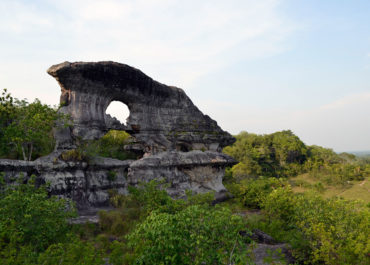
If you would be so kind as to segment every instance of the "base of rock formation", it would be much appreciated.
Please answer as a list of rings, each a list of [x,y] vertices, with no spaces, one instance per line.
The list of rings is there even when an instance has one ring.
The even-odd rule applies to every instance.
[[[139,70],[130,66],[114,62],[66,62],[49,67],[48,73],[56,79],[61,87],[60,108],[58,112],[65,115],[70,119],[70,127],[57,123],[54,135],[56,142],[55,152],[49,155],[30,162],[22,161],[0,160],[0,172],[4,172],[6,182],[10,183],[21,175],[26,179],[34,173],[39,183],[49,183],[50,194],[73,199],[80,210],[107,205],[109,200],[108,191],[114,189],[121,194],[128,193],[128,185],[137,185],[141,182],[147,182],[154,179],[163,180],[168,184],[166,190],[173,198],[183,198],[187,190],[197,193],[212,191],[216,192],[216,200],[222,201],[227,191],[221,182],[226,168],[237,163],[234,159],[222,153],[222,148],[235,142],[235,138],[219,127],[217,123],[198,109],[182,89],[157,82]],[[124,160],[96,157],[87,162],[65,161],[59,158],[62,153],[72,151],[78,147],[81,142],[99,139],[111,129],[127,131],[136,141],[126,148],[144,155],[140,160]],[[126,104],[130,112],[126,125],[117,120],[106,114],[106,109],[113,100]]]
[[[148,182],[155,179],[162,180],[168,184],[166,190],[172,198],[183,198],[187,190],[197,193],[202,193],[212,191],[216,192],[216,198],[224,196],[226,190],[222,183],[222,178],[224,174],[225,166],[235,164],[234,160],[221,153],[208,151],[204,152],[200,151],[182,152],[173,151],[164,152],[137,160],[120,160],[108,158],[97,157],[88,162],[67,162],[59,159],[61,151],[58,151],[34,161],[25,161],[0,159],[0,172],[4,172],[5,182],[11,183],[21,176],[26,180],[33,174],[37,176],[37,184],[49,183],[50,194],[71,199],[76,202],[78,209],[88,209],[92,207],[108,206],[109,202],[109,196],[108,191],[114,189],[120,194],[127,194],[129,185],[137,186],[141,182]]]

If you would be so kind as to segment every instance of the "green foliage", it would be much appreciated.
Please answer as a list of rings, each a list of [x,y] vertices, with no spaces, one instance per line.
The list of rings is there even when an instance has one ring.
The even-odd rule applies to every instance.
[[[369,224],[370,216],[370,211],[357,202],[353,201],[348,201],[338,198],[326,200],[314,193],[295,194],[288,188],[278,188],[270,193],[264,202],[263,207],[267,214],[269,220],[280,220],[281,228],[286,230],[293,229],[301,233],[308,244],[309,250],[307,254],[307,247],[299,250],[301,254],[301,258],[307,264],[367,264],[370,262],[368,254],[370,250],[370,228]],[[304,252],[306,256],[302,255]]]
[[[110,181],[115,181],[117,177],[117,172],[112,170],[110,170],[107,175],[107,179]]]
[[[112,158],[123,160],[130,159],[137,159],[137,155],[136,155],[131,152],[124,150],[125,145],[129,144],[132,140],[132,137],[127,133],[123,131],[111,130],[108,133],[98,140],[79,141],[79,146],[75,149],[65,151],[61,154],[60,158],[66,161],[76,161],[74,162],[88,161],[93,158],[97,156],[107,157]],[[111,173],[108,177],[111,178],[112,177]]]
[[[370,164],[366,160],[360,159],[348,153],[336,154],[333,150],[317,146],[307,146],[296,136],[290,131],[283,131],[265,135],[259,135],[243,132],[236,136],[237,141],[231,146],[224,148],[224,152],[236,158],[240,163],[232,167],[231,171],[233,180],[239,181],[246,178],[262,176],[273,177],[291,177],[303,173],[307,173],[326,184],[331,185],[345,185],[348,181],[355,180],[361,180],[370,175]]]
[[[233,263],[240,264],[245,264],[248,259],[248,253],[246,249],[245,242],[238,232],[245,229],[241,217],[232,215],[230,211],[224,208],[217,207],[211,210],[208,206],[194,205],[173,214],[153,211],[144,222],[137,226],[135,230],[127,236],[128,245],[132,250],[132,256],[135,264],[229,264]]]
[[[290,131],[288,130],[266,135],[259,135],[243,132],[236,136],[237,141],[231,146],[224,148],[224,152],[238,160],[240,163],[234,166],[232,169],[233,176],[237,179],[249,177],[267,176],[269,177],[273,176],[277,177],[282,176],[291,176],[297,174],[300,170],[299,164],[306,160],[307,152],[307,148],[301,140]]]
[[[129,195],[125,196],[121,195],[113,196],[111,198],[111,202],[117,207],[135,207],[140,209],[142,215],[147,216],[150,212],[154,210],[158,210],[162,212],[166,212],[173,213],[178,210],[182,208],[186,203],[182,200],[174,200],[169,196],[165,190],[166,184],[162,181],[153,180],[146,183],[142,183],[137,187],[129,186]]]
[[[271,178],[261,177],[255,180],[251,179],[247,179],[243,180],[239,183],[235,183],[227,186],[228,188],[234,195],[244,206],[252,208],[260,208],[262,203],[267,195],[275,189],[279,187],[283,187],[287,185],[287,182],[283,179]]]
[[[4,89],[1,94],[0,99],[0,124],[1,128],[3,128],[10,124],[14,117],[15,112],[16,108],[15,100],[7,91],[7,89]]]
[[[98,140],[94,141],[90,141],[82,144],[82,148],[88,158],[89,157],[100,156],[113,158],[121,160],[133,159],[137,159],[137,155],[131,152],[124,150],[125,145],[126,145],[133,141],[133,138],[129,134],[124,131],[110,130],[108,133]]]
[[[139,220],[140,217],[139,212],[132,209],[123,209],[119,211],[99,211],[99,225],[101,229],[105,233],[119,237],[124,235],[134,227]]]
[[[52,133],[52,129],[57,119],[65,120],[65,116],[57,114],[56,109],[41,103],[37,98],[33,103],[29,103],[25,100],[20,100],[13,98],[5,89],[0,98],[0,157],[30,160],[49,153],[53,150],[54,145],[54,141]]]
[[[38,258],[38,264],[49,265],[61,264],[62,265],[82,265],[86,264],[93,265],[101,265],[106,264],[103,258],[103,253],[95,248],[93,244],[89,242],[84,242],[74,236],[69,236],[71,237],[68,242],[64,243],[60,243],[49,246],[47,250],[41,254]]]
[[[65,161],[72,161],[76,162],[87,161],[87,159],[88,159],[86,155],[81,149],[77,148],[78,149],[73,149],[64,151],[61,153],[60,158]]]
[[[118,209],[109,212],[105,211],[99,212],[100,221],[99,224],[102,231],[104,232],[121,238],[134,228],[137,224],[144,220],[150,213],[154,211],[173,214],[191,205],[211,205],[214,198],[214,193],[197,194],[195,195],[190,192],[187,192],[187,200],[173,200],[164,189],[165,185],[159,181],[153,180],[147,183],[142,183],[137,187],[129,187],[130,193],[127,195],[118,194],[115,190],[110,190],[110,203]]]
[[[366,264],[370,262],[368,254],[370,250],[370,208],[357,201],[349,201],[338,198],[325,199],[316,192],[294,193],[286,180],[271,178],[259,178],[255,180],[251,179],[244,180],[239,183],[229,184],[228,188],[235,196],[234,203],[240,201],[244,206],[262,209],[262,214],[252,217],[247,217],[248,227],[261,229],[281,242],[288,242],[293,248],[293,253],[298,261],[305,264]],[[320,190],[321,184],[315,189]]]
[[[122,237],[128,232],[131,231],[136,224],[146,218],[152,210],[157,210],[165,212],[173,212],[181,206],[181,201],[175,201],[171,199],[165,190],[159,188],[160,182],[154,180],[147,183],[143,183],[138,187],[129,187],[130,194],[126,195],[119,194],[114,190],[110,190],[110,203],[118,209],[109,212],[103,211],[99,212],[100,221],[99,223],[102,230],[103,231],[112,235]]]
[[[69,230],[67,219],[74,216],[73,208],[64,200],[53,197],[49,198],[45,186],[37,188],[34,184],[34,177],[32,177],[28,184],[23,184],[23,178],[20,178],[17,185],[3,187],[0,196],[0,260],[5,263],[15,264],[19,263],[23,259],[31,259],[37,257],[37,253],[42,252],[51,244],[66,240],[66,234]]]
[[[110,262],[114,264],[201,264],[205,262],[209,264],[222,264],[235,262],[242,265],[249,258],[245,242],[238,232],[246,229],[241,217],[232,215],[230,211],[224,208],[211,206],[214,197],[213,193],[195,195],[187,191],[187,200],[173,200],[164,189],[165,185],[161,182],[155,180],[147,183],[143,183],[138,187],[130,187],[130,195],[120,195],[111,190],[111,203],[118,208],[114,211],[106,212],[100,212],[100,226],[103,233],[113,235],[122,242],[115,242],[110,245]]]

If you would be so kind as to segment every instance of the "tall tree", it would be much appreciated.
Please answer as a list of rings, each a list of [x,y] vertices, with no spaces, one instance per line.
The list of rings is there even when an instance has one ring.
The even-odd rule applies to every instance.
[[[20,100],[12,98],[10,94],[5,90],[4,90],[0,99],[0,123],[1,129],[0,140],[2,147],[2,157],[10,157],[10,151],[16,154],[14,158],[18,158],[22,157],[25,160],[29,161],[38,156],[44,155],[52,151],[54,145],[54,141],[52,133],[52,129],[57,119],[61,116],[57,113],[57,109],[41,103],[37,98],[33,103],[29,103],[25,100]]]

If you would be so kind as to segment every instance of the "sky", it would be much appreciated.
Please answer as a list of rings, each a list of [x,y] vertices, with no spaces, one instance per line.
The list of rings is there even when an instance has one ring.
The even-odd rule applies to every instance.
[[[58,104],[60,89],[57,82],[45,72],[51,65],[67,61],[105,61],[110,60],[134,66],[161,83],[181,87],[201,111],[217,121],[222,128],[234,134],[244,131],[261,134],[290,129],[308,145],[315,144],[334,149],[336,152],[370,150],[370,1],[366,0],[205,0],[201,1],[153,0],[106,0],[102,1],[90,0],[0,0],[0,89],[7,88],[15,98],[26,98],[31,101],[38,97],[42,102],[52,105]],[[107,111],[118,116],[122,114],[116,105]]]

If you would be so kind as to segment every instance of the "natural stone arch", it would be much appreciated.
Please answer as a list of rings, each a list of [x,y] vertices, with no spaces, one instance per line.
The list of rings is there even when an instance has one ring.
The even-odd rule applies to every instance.
[[[235,139],[228,133],[222,130],[215,121],[208,116],[203,114],[192,102],[182,89],[162,84],[150,78],[139,70],[127,65],[111,62],[85,63],[81,62],[73,63],[66,62],[49,68],[48,73],[57,79],[61,87],[64,105],[59,111],[70,115],[73,122],[69,137],[67,132],[56,134],[56,138],[60,144],[58,148],[67,148],[73,145],[76,139],[90,140],[99,138],[111,129],[124,130],[132,135],[145,146],[145,153],[154,154],[165,151],[172,151],[177,149],[181,151],[200,150],[220,151],[224,147],[233,143]],[[121,101],[126,104],[131,111],[126,126],[104,114],[106,109],[113,100]],[[69,99],[66,103],[67,94]]]
[[[67,62],[50,67],[48,71],[61,85],[60,113],[67,115],[71,125],[67,127],[60,123],[55,129],[56,149],[52,154],[34,161],[18,161],[0,160],[0,170],[10,182],[21,173],[25,176],[37,175],[39,183],[50,183],[49,193],[74,200],[80,209],[88,209],[93,206],[109,205],[109,190],[115,189],[120,194],[127,194],[129,186],[159,178],[169,184],[165,190],[173,197],[180,198],[186,196],[186,191],[190,190],[196,193],[214,191],[216,201],[220,201],[228,196],[222,182],[225,168],[237,164],[234,159],[221,152],[222,148],[234,142],[234,138],[218,126],[216,121],[205,115],[196,107],[182,89],[162,84],[150,78],[139,70],[127,65],[111,62],[86,63],[82,62],[71,63]],[[135,142],[131,142],[123,149],[143,154],[142,158],[135,160],[122,160],[96,156],[86,159],[62,159],[61,154],[79,152],[78,146],[85,141],[98,140],[111,129],[125,131],[134,137]],[[125,125],[107,115],[105,111],[112,101],[120,101],[127,105],[131,112]],[[111,177],[113,171],[115,178]]]
[[[130,111],[127,105],[121,101],[115,100],[114,100],[110,102],[105,111],[105,115],[109,116],[114,119],[117,119],[121,124],[126,125],[127,125],[127,121],[129,117],[130,113]]]

